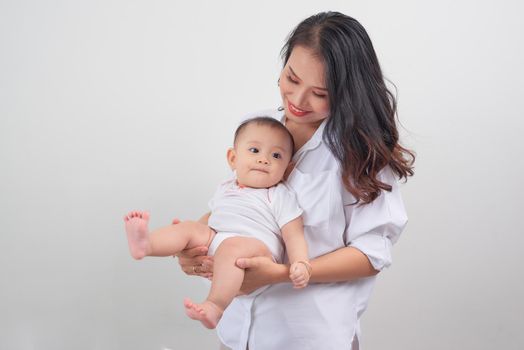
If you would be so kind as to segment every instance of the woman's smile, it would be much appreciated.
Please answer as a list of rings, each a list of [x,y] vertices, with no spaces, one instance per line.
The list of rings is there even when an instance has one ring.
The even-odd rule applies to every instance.
[[[296,116],[301,117],[302,117],[308,114],[309,112],[310,111],[305,111],[300,109],[292,104],[292,103],[288,101],[288,110]]]

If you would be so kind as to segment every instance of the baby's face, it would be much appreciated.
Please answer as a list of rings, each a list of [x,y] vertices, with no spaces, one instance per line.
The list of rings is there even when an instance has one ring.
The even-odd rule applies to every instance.
[[[228,153],[228,160],[230,165],[236,172],[239,185],[255,188],[268,188],[275,185],[282,180],[285,171],[291,159],[292,153],[292,146],[288,136],[281,130],[263,125],[259,125],[253,123],[246,126],[237,139],[236,144],[234,149],[230,149]]]

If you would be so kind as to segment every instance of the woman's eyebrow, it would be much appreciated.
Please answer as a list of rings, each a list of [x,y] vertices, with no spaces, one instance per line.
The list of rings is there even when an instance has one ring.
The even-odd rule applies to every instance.
[[[294,76],[300,80],[301,80],[299,76],[295,73],[291,66],[288,66],[289,69]],[[328,91],[327,90],[327,88],[314,86],[312,87],[320,90]]]

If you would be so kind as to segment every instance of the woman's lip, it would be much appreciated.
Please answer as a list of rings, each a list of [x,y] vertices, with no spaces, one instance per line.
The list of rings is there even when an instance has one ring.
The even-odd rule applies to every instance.
[[[302,117],[308,114],[310,112],[308,111],[304,111],[299,109],[292,104],[288,101],[288,110],[294,115],[300,117]]]

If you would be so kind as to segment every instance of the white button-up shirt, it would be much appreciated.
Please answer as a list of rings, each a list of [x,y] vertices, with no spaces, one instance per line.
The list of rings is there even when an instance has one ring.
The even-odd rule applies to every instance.
[[[360,317],[365,310],[377,277],[373,276],[348,282],[326,283],[312,283],[300,290],[293,289],[291,283],[274,284],[255,297],[237,297],[226,310],[217,328],[218,334],[223,344],[235,350],[245,350],[248,344],[250,350],[271,350],[275,349],[306,350],[351,349],[352,344],[358,344]],[[327,120],[325,120],[310,139],[294,156],[295,166],[286,183],[296,192],[298,201],[303,210],[304,230],[311,259],[347,246],[355,247],[366,255],[375,269],[381,270],[391,264],[391,248],[408,221],[395,177],[388,167],[379,174],[380,180],[393,186],[391,192],[384,191],[372,203],[360,206],[348,205],[354,202],[354,198],[345,188],[342,182],[340,166],[321,137]],[[284,111],[272,110],[254,114],[246,117],[267,115],[283,121]]]

